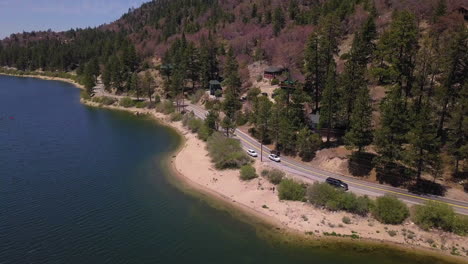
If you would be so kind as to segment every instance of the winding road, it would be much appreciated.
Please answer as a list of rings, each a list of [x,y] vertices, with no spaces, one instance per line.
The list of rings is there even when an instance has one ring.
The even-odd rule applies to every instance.
[[[331,177],[339,179],[347,183],[350,191],[364,195],[375,196],[381,196],[386,194],[390,194],[410,204],[421,204],[429,200],[432,200],[445,203],[451,205],[458,214],[468,215],[468,202],[441,197],[433,195],[420,195],[408,192],[407,190],[365,181],[348,176],[330,172],[316,168],[306,164],[287,157],[282,157],[280,163],[270,161],[267,157],[270,153],[270,149],[264,146],[263,149],[263,162],[269,162],[273,165],[285,171],[316,181],[325,181],[326,177]],[[249,135],[238,129],[235,132],[235,137],[240,140],[244,148],[249,149],[253,149],[260,153],[260,143]],[[191,104],[187,104],[186,110],[191,111],[199,118],[203,119],[206,117],[207,111],[199,106]]]

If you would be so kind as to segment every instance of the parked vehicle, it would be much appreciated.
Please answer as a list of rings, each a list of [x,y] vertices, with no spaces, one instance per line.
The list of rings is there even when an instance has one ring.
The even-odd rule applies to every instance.
[[[258,157],[258,155],[256,151],[252,149],[248,149],[247,151],[248,155],[252,156],[253,157]]]
[[[281,161],[280,157],[275,154],[271,154],[268,156],[270,160],[272,160],[276,162],[280,162]]]
[[[327,183],[335,187],[344,189],[346,192],[348,189],[348,185],[342,181],[331,177],[330,177],[326,179],[326,183]]]

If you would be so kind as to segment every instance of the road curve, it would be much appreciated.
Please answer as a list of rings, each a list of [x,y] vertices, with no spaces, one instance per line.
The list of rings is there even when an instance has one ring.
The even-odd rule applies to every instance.
[[[350,191],[364,195],[377,196],[388,194],[395,196],[409,204],[421,204],[429,200],[441,202],[451,205],[458,214],[468,215],[468,202],[446,198],[440,196],[430,195],[420,195],[408,192],[409,191],[403,189],[375,183],[372,183],[341,174],[334,173],[319,169],[287,157],[282,157],[280,163],[270,161],[267,157],[270,153],[270,149],[263,147],[263,162],[268,162],[275,166],[287,171],[312,180],[323,181],[328,177],[333,177],[341,180],[347,183]],[[248,148],[253,149],[260,153],[260,143],[249,135],[237,129],[234,136],[240,140],[244,148]],[[206,117],[207,111],[199,106],[188,104],[186,110],[191,111],[199,118],[203,119]]]

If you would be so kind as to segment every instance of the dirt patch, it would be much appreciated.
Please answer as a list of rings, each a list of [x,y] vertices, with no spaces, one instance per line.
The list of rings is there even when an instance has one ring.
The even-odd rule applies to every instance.
[[[334,148],[324,149],[316,152],[316,157],[309,163],[313,166],[327,170],[344,174],[349,174],[348,167],[348,157],[352,152],[343,147]]]

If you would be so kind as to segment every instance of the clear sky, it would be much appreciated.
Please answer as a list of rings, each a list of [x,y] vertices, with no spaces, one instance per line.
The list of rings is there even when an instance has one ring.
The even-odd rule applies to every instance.
[[[26,31],[37,31],[51,29],[55,31],[61,31],[76,28],[91,27],[111,22],[119,18],[123,14],[127,12],[130,7],[138,7],[143,3],[151,0],[0,0],[0,40],[11,34]]]

